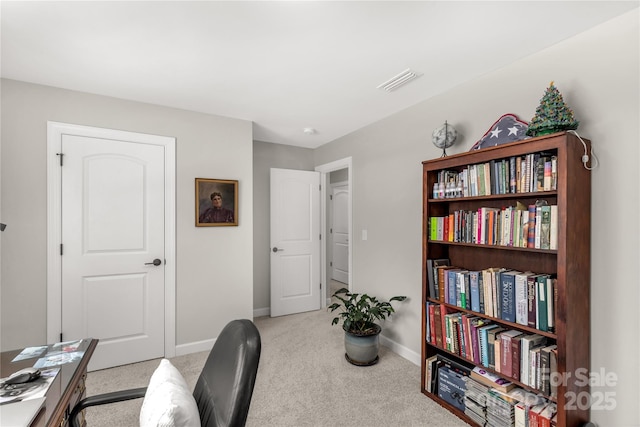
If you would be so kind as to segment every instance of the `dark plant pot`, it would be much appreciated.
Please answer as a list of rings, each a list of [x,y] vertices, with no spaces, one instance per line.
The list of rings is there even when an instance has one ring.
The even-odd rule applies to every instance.
[[[359,366],[369,366],[377,363],[379,359],[378,357],[379,345],[379,335],[381,331],[381,327],[378,325],[374,325],[373,331],[367,334],[359,334],[345,331],[345,358],[352,364]]]

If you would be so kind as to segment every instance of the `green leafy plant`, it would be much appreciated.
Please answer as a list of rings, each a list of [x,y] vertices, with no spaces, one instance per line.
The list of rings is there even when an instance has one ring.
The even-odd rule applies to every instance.
[[[394,296],[388,302],[380,301],[375,297],[370,296],[366,294],[351,293],[345,288],[341,288],[335,292],[332,296],[338,300],[326,308],[332,312],[341,308],[343,310],[332,321],[332,325],[338,324],[342,318],[343,324],[343,328],[345,331],[361,335],[365,335],[376,330],[378,326],[374,322],[377,320],[383,320],[395,312],[390,302],[393,301],[403,301],[408,297],[404,296]]]

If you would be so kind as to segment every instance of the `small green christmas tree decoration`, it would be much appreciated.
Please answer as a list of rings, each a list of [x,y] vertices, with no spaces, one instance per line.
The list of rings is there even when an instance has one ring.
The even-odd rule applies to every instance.
[[[529,136],[536,136],[548,134],[565,130],[577,129],[579,122],[574,119],[573,111],[567,107],[562,96],[552,81],[541,100],[540,104],[537,108],[535,114],[530,123],[526,134]]]

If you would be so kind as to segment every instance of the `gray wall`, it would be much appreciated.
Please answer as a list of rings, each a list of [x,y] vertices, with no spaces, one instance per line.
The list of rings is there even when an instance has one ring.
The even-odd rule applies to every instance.
[[[604,392],[614,392],[616,411],[592,410],[592,419],[607,427],[640,425],[639,319],[637,309],[640,296],[637,271],[640,255],[638,242],[639,184],[639,30],[636,10],[493,73],[463,85],[319,148],[314,151],[316,166],[351,155],[353,159],[353,249],[354,291],[366,291],[385,298],[398,294],[408,295],[412,299],[400,307],[394,320],[384,326],[387,337],[420,354],[421,302],[421,161],[438,157],[442,153],[431,144],[431,131],[446,120],[458,129],[459,138],[448,154],[467,151],[503,113],[513,113],[527,121],[531,120],[549,82],[553,80],[580,122],[579,133],[591,140],[601,165],[592,172],[591,358],[593,372],[604,370],[618,376],[616,387],[591,387],[594,398],[602,398]],[[360,241],[361,229],[368,229],[368,241]]]
[[[176,343],[186,345],[215,338],[226,322],[234,318],[251,318],[253,313],[253,217],[252,122],[220,117],[2,79],[1,83],[2,157],[1,171],[2,221],[9,225],[1,237],[2,254],[1,277],[1,349],[8,349],[45,343],[46,339],[47,173],[46,160],[47,120],[176,137],[176,242]],[[194,227],[195,196],[194,181],[195,177],[239,180],[239,227]]]
[[[301,170],[313,170],[313,153],[310,149],[256,141],[253,144],[253,162],[254,206],[253,210],[254,220],[254,255],[253,259],[254,275],[254,288],[253,304],[256,315],[268,315],[270,305],[270,169],[275,168]]]

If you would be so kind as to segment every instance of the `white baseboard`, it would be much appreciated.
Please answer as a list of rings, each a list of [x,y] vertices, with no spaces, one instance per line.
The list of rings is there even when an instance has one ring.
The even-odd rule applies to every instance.
[[[420,361],[421,359],[420,355],[414,351],[407,348],[388,338],[381,334],[380,337],[380,344],[383,345],[402,357],[413,363],[419,367],[421,365]]]
[[[254,318],[259,317],[269,316],[270,314],[270,307],[264,307],[266,308],[255,309],[253,310],[253,314]]]
[[[205,351],[210,351],[215,343],[216,339],[210,339],[201,341],[178,345],[176,346],[175,351],[175,356],[179,356]],[[256,308],[253,312],[254,319],[255,317],[270,316],[270,309],[268,306],[267,308],[257,309]]]
[[[205,351],[209,351],[213,348],[213,344],[215,343],[216,339],[210,339],[186,344],[177,345],[176,347],[175,356],[179,356]]]

